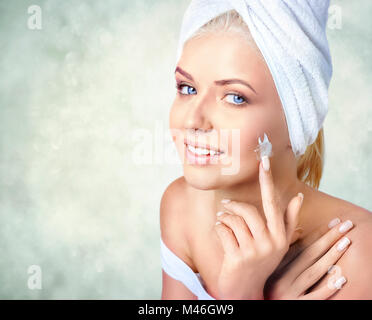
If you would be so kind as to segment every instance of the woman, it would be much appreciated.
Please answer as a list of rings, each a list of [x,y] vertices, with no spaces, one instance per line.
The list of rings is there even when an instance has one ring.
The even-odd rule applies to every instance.
[[[176,71],[177,93],[170,114],[170,126],[177,149],[183,162],[184,175],[169,185],[162,198],[160,211],[163,282],[162,299],[372,299],[372,270],[371,237],[372,216],[369,211],[341,199],[333,197],[318,190],[323,164],[323,121],[327,111],[327,92],[332,69],[325,33],[326,15],[329,3],[325,1],[302,2],[301,6],[297,2],[277,1],[275,9],[255,0],[235,1],[192,1],[183,20]],[[265,155],[261,154],[265,146],[273,149]]]

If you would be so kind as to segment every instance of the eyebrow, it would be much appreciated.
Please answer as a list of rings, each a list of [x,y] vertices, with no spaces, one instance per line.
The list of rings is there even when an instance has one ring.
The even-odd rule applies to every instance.
[[[213,82],[216,83],[214,84],[223,86],[224,85],[236,83],[244,85],[248,87],[254,92],[257,94],[257,93],[250,84],[243,80],[234,78],[235,79],[231,79],[217,80]],[[194,81],[193,77],[188,73],[181,68],[177,66],[175,70],[175,73],[178,72],[187,78],[192,81]]]

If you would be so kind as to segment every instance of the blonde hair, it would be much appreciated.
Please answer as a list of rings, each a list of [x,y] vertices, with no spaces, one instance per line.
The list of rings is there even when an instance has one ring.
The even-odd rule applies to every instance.
[[[304,154],[298,159],[297,164],[297,175],[298,179],[306,183],[312,187],[318,189],[320,184],[320,181],[322,176],[324,163],[324,132],[323,128],[321,128],[316,139],[314,143],[308,146]]]
[[[317,137],[314,143],[308,146],[304,154],[297,159],[297,178],[312,187],[318,189],[319,187],[323,171],[324,155],[324,133],[322,128],[319,132]],[[239,13],[234,10],[230,10],[216,17],[205,24],[194,33],[187,41],[200,37],[209,33],[224,32],[236,32],[244,36],[244,37],[251,46],[257,53],[260,58],[266,63],[250,32],[249,28]]]

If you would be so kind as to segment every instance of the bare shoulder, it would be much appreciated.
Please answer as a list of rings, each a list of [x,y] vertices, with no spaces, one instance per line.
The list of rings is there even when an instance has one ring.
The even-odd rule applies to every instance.
[[[311,193],[311,201],[314,205],[313,209],[317,210],[327,220],[331,218],[338,217],[343,221],[348,219],[353,221],[356,224],[367,224],[372,223],[372,212],[362,207],[350,202],[340,198],[331,195],[321,191],[312,189]]]
[[[332,299],[372,299],[372,288],[370,284],[372,283],[372,270],[371,266],[372,262],[372,252],[371,248],[372,244],[372,219],[364,218],[357,223],[356,223],[354,228],[346,235],[351,241],[350,247],[336,264],[340,267],[341,274],[346,277],[347,281],[343,288],[332,297]],[[363,210],[360,214],[364,215]]]
[[[176,179],[169,184],[165,190],[162,196],[160,206],[160,217],[162,222],[162,218],[171,219],[177,216],[177,218],[181,218],[184,210],[184,206],[187,202],[188,190],[188,186],[183,176]]]
[[[345,235],[352,241],[350,247],[336,264],[339,268],[341,275],[345,276],[347,281],[341,290],[331,297],[331,299],[372,299],[372,270],[371,266],[372,262],[372,212],[366,209],[347,201],[327,195],[329,205],[335,215],[339,216],[342,221],[351,220],[355,227]]]
[[[162,196],[160,206],[160,225],[161,237],[163,241],[171,251],[172,251],[189,265],[192,264],[189,254],[186,238],[186,216],[189,193],[189,188],[183,176],[171,182],[165,190]]]

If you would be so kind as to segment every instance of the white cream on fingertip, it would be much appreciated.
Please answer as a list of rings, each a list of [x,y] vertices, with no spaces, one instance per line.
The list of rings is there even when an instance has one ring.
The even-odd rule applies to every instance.
[[[264,135],[263,141],[262,142],[260,137],[258,137],[258,145],[256,149],[254,151],[256,152],[256,156],[257,160],[261,161],[264,156],[271,157],[273,154],[272,149],[272,145],[267,136],[265,132]]]

